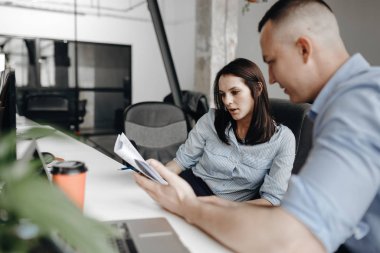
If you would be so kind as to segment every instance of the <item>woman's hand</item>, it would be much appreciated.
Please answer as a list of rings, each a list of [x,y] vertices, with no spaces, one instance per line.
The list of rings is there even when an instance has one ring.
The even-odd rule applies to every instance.
[[[176,161],[172,160],[170,161],[167,163],[166,163],[165,167],[173,172],[178,175],[179,174],[183,171],[182,170],[180,166],[178,165]]]

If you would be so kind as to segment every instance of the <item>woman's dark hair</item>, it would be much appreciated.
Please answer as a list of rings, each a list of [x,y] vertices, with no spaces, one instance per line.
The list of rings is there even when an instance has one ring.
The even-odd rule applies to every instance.
[[[250,90],[254,103],[254,109],[252,115],[252,119],[245,140],[245,144],[253,145],[269,141],[275,131],[275,124],[270,114],[269,105],[269,100],[265,80],[260,70],[256,64],[246,59],[239,58],[234,60],[222,68],[217,74],[214,83],[214,100],[216,108],[214,125],[219,137],[224,143],[229,144],[229,138],[226,134],[226,129],[231,125],[235,130],[236,126],[236,123],[226,109],[219,93],[219,81],[221,76],[226,75],[231,75],[242,78],[244,82]]]

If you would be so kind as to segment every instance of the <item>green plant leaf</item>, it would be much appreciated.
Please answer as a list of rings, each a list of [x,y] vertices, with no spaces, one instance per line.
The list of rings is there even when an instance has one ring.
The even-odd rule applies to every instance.
[[[32,127],[26,131],[19,134],[18,137],[18,138],[23,139],[36,139],[53,134],[55,131],[56,133],[56,129],[50,127],[44,126],[36,126]]]
[[[51,232],[57,231],[62,238],[69,244],[80,252],[113,252],[108,244],[109,242],[107,236],[113,234],[112,230],[104,224],[93,220],[84,216],[80,210],[71,202],[66,197],[60,190],[41,178],[35,177],[31,178],[25,178],[16,182],[11,185],[7,185],[7,191],[5,204],[9,209],[14,211],[20,216],[28,219],[39,227],[44,234],[48,234]]]
[[[16,141],[9,136],[5,136],[0,143],[0,184],[4,184],[3,189],[0,188],[0,235],[8,239],[6,247],[10,248],[10,252],[25,252],[25,248],[32,247],[39,238],[44,238],[48,237],[52,234],[58,234],[60,238],[73,248],[76,252],[87,253],[94,253],[115,252],[109,243],[109,238],[116,235],[115,231],[105,224],[89,218],[83,215],[81,210],[72,203],[61,190],[44,178],[40,177],[36,172],[35,168],[36,164],[32,161],[16,161],[11,159],[12,153],[12,146]],[[31,239],[22,239],[16,230],[22,226],[23,220],[30,224],[34,224],[38,228],[35,240]],[[41,133],[33,132],[34,136]],[[5,245],[1,242],[0,247]]]
[[[15,181],[8,185],[2,202],[7,209],[15,212],[21,217],[26,218],[38,226],[42,234],[47,235],[52,232],[57,232],[69,244],[80,252],[84,253],[105,252],[113,252],[109,245],[108,236],[113,235],[113,231],[106,225],[86,217],[82,213],[73,203],[69,201],[63,193],[57,188],[42,178],[34,177],[30,177]]]

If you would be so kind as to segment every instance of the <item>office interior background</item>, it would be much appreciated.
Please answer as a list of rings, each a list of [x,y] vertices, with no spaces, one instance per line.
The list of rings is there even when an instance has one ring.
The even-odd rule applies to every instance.
[[[16,70],[16,78],[18,89],[24,95],[34,91],[49,88],[61,90],[79,87],[79,100],[86,101],[83,121],[80,125],[81,130],[105,130],[114,129],[124,108],[129,104],[145,101],[160,101],[171,92],[150,13],[145,0],[8,0],[0,2],[0,51],[5,54],[8,64]],[[216,72],[229,61],[237,57],[244,57],[258,63],[268,81],[267,67],[262,61],[257,24],[265,12],[275,1],[269,0],[249,4],[249,10],[242,12],[247,2],[243,0],[159,0],[158,2],[181,90],[199,91],[208,95]],[[374,0],[357,1],[353,0],[327,0],[337,16],[343,38],[350,53],[361,52],[373,65],[380,65],[380,34],[378,30],[380,1]],[[288,98],[277,85],[268,85],[270,98]],[[24,99],[19,95],[19,111]],[[32,55],[39,57],[33,59]]]

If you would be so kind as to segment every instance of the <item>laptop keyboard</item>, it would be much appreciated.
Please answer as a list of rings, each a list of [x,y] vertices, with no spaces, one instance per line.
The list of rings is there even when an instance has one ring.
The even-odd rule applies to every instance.
[[[135,246],[132,238],[126,223],[116,223],[118,224],[114,224],[114,225],[119,231],[121,235],[121,238],[117,238],[113,239],[113,243],[119,253],[138,253]]]
[[[189,251],[181,242],[178,236],[167,220],[161,216],[156,218],[134,219],[109,221],[108,223],[118,230],[118,238],[112,238],[112,243],[114,246],[115,252],[124,253],[151,253],[164,252],[189,253]]]

